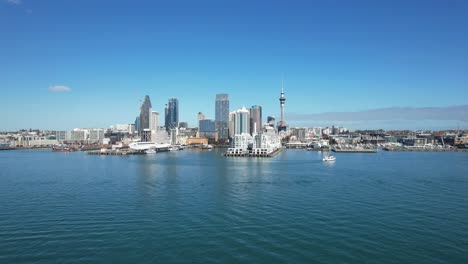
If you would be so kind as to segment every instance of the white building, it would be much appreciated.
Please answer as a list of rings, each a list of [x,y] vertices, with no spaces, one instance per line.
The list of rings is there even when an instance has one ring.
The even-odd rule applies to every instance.
[[[252,136],[248,133],[244,133],[242,134],[238,134],[234,135],[232,143],[230,148],[228,148],[227,153],[232,155],[235,154],[248,154],[249,152],[249,145],[254,143]]]
[[[244,106],[243,108],[237,110],[230,113],[228,121],[230,123],[228,124],[229,132],[230,136],[233,137],[236,135],[244,134],[245,133],[250,134],[250,114],[248,109]]]
[[[112,129],[114,132],[127,133],[132,134],[136,131],[135,130],[134,124],[118,124],[114,126],[113,125]]]
[[[159,113],[155,111],[152,111],[152,109],[150,109],[149,122],[149,129],[152,131],[158,131],[159,127]]]
[[[69,131],[55,131],[56,140],[60,141],[58,142],[64,142],[62,141],[68,140],[70,139],[70,135]]]
[[[265,155],[273,152],[281,147],[281,140],[280,136],[275,133],[265,133],[263,134],[257,134],[255,137],[254,144],[252,150],[252,154],[257,155]]]
[[[70,140],[75,141],[85,141],[88,139],[89,131],[88,129],[83,129],[75,128],[77,129],[73,129],[70,133]]]
[[[94,142],[99,142],[103,140],[104,138],[104,133],[105,133],[104,129],[90,129],[89,132],[89,141]]]

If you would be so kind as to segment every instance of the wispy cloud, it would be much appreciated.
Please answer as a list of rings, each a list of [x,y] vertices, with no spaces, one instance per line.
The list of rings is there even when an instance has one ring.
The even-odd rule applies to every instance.
[[[7,3],[13,5],[20,5],[22,4],[22,0],[6,0]]]
[[[71,91],[71,88],[67,86],[59,85],[55,85],[57,86],[51,86],[49,87],[49,91],[54,92],[67,92]]]

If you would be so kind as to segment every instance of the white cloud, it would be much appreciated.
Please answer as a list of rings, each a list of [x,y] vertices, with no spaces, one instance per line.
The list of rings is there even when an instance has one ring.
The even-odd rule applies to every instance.
[[[22,0],[7,0],[7,3],[14,5],[18,5],[22,4]]]
[[[71,88],[67,86],[59,85],[55,85],[57,86],[51,86],[49,87],[49,91],[54,92],[67,92],[71,91]]]

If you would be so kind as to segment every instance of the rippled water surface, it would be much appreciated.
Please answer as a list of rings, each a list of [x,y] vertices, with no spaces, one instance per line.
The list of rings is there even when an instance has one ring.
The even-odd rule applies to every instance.
[[[56,153],[48,151],[0,151],[0,263],[176,263],[180,262],[215,263],[468,263],[468,153],[406,153],[380,152],[376,154],[337,154],[337,161],[331,164],[323,164],[320,153],[297,150],[287,150],[270,159],[225,158],[217,151],[184,151],[143,156],[93,156],[82,153]]]

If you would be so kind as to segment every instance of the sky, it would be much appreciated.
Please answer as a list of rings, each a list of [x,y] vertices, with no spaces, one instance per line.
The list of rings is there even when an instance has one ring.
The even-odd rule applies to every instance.
[[[196,126],[197,113],[202,112],[209,118],[214,118],[215,97],[216,93],[229,93],[231,111],[245,106],[262,105],[264,122],[267,115],[280,116],[279,97],[283,79],[286,98],[285,115],[291,126],[322,126],[334,124],[356,129],[363,128],[411,129],[468,127],[467,119],[449,114],[436,118],[405,115],[392,116],[393,108],[450,108],[468,105],[468,1],[397,1],[337,1],[182,1],[22,0],[0,0],[0,87],[2,102],[0,106],[0,131],[28,128],[51,129],[70,129],[80,127],[108,127],[116,124],[133,123],[139,112],[139,100],[149,94],[154,110],[164,113],[164,105],[171,96],[179,98],[180,120]],[[348,113],[375,111],[388,110],[381,120],[361,118]],[[324,121],[321,113],[345,113]]]

